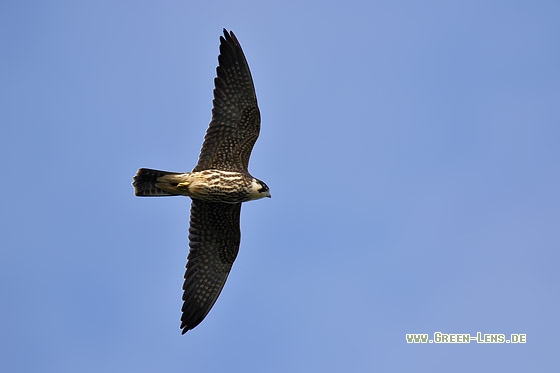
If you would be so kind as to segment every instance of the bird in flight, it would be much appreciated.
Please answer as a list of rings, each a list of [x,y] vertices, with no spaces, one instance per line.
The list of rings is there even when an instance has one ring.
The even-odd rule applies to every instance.
[[[188,254],[183,286],[181,328],[183,334],[201,323],[216,301],[225,283],[233,263],[238,253],[240,242],[240,211],[242,203],[270,196],[269,188],[264,182],[253,177],[248,170],[249,157],[260,132],[260,114],[249,67],[241,47],[234,33],[223,28],[223,34],[220,38],[220,53],[218,57],[217,76],[214,81],[212,118],[205,135],[198,162],[191,172],[179,173],[140,168],[133,179],[134,195],[146,197],[183,195],[191,198],[189,237],[190,250]]]

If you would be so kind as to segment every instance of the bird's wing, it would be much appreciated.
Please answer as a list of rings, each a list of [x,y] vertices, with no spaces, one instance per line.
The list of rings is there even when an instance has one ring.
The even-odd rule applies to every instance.
[[[260,114],[250,70],[241,47],[233,32],[228,32],[224,29],[224,36],[220,38],[220,54],[218,58],[217,76],[214,81],[214,94],[212,114],[212,119],[207,130],[197,164],[192,171],[199,171],[212,168],[229,171],[247,172],[249,159],[253,147],[258,137],[260,129]]]
[[[186,267],[185,278],[183,286],[183,301],[181,321],[182,334],[195,327],[203,320],[214,304],[220,293],[225,283],[233,263],[237,255],[240,242],[240,228],[239,224],[241,203],[237,204],[216,203],[193,199],[190,214],[189,241],[190,250]]]

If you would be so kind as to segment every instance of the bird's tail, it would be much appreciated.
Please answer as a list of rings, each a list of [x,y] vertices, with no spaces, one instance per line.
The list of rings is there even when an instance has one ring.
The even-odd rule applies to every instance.
[[[134,191],[136,196],[168,196],[179,195],[177,194],[168,192],[156,186],[157,181],[160,177],[168,175],[176,175],[180,173],[155,170],[152,169],[140,168],[137,172],[133,179],[133,183]]]

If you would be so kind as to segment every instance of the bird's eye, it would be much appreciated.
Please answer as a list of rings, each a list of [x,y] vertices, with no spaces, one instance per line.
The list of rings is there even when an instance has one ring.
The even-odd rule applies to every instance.
[[[261,182],[260,181],[261,188],[259,190],[260,194],[261,193],[268,191],[268,189],[269,189],[267,185]]]

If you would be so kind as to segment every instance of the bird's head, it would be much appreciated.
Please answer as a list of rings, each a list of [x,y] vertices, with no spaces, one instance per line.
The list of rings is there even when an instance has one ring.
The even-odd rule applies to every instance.
[[[254,200],[266,197],[271,197],[270,192],[268,187],[263,181],[253,178],[252,181],[251,187],[250,200]]]

